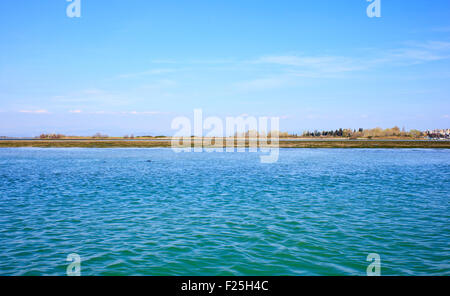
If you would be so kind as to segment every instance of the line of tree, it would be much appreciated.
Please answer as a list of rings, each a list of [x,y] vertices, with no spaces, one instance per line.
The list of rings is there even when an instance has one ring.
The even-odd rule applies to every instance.
[[[354,129],[341,129],[326,131],[306,131],[303,133],[303,137],[334,137],[357,138],[365,138],[388,137],[407,137],[416,138],[423,137],[424,133],[418,130],[414,130],[407,131],[403,128],[401,131],[399,127],[384,129],[378,127],[373,129],[367,129],[359,128],[358,130]]]
[[[351,138],[368,138],[393,137],[401,137],[418,138],[426,136],[426,133],[414,129],[409,131],[396,127],[384,129],[378,127],[373,129],[365,129],[361,128],[357,129],[345,129],[341,128],[334,130],[325,130],[321,131],[317,130],[311,131],[305,131],[300,137],[311,138],[330,138],[334,137]],[[235,133],[233,137],[244,138],[270,137],[289,138],[295,138],[299,137],[297,134],[292,134],[287,132],[275,131],[271,131],[266,134],[261,133],[255,130],[250,130],[243,133]],[[58,139],[67,138],[67,136],[60,134],[42,134],[38,137],[41,139]],[[105,134],[97,133],[92,136],[92,138],[110,138]],[[122,138],[127,139],[141,138],[142,136],[135,137],[132,133],[131,135],[126,135]],[[155,138],[165,137],[163,136],[157,136]]]
[[[93,135],[92,138],[108,138],[109,136],[105,134],[97,133]]]
[[[66,137],[65,135],[61,134],[42,134],[38,137],[41,139],[61,139]]]
[[[318,137],[323,138],[331,138],[335,137],[350,138],[367,138],[392,137],[402,137],[417,138],[424,137],[425,133],[421,131],[412,129],[414,130],[406,131],[403,127],[402,131],[399,127],[384,129],[378,127],[373,129],[365,129],[361,128],[357,129],[344,129],[342,128],[334,130],[328,130],[321,131],[317,130],[313,131],[305,131],[300,137],[310,138]],[[233,137],[244,138],[255,138],[263,136],[266,136],[265,134],[262,134],[254,130],[251,130],[244,133],[235,133]],[[266,137],[295,138],[299,137],[297,134],[292,134],[287,132],[275,131],[270,131]]]

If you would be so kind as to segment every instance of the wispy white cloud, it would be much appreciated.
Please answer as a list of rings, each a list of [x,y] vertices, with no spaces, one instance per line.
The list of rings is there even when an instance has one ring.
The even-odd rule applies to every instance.
[[[358,65],[354,59],[346,57],[336,56],[300,56],[288,55],[286,56],[265,56],[260,58],[255,61],[255,63],[262,63],[275,64],[287,66],[291,66],[305,69],[318,70],[324,72],[343,72],[359,70],[362,68]]]
[[[432,29],[432,31],[437,32],[450,32],[450,26],[444,26],[442,27],[437,27]]]
[[[445,59],[450,59],[450,42],[434,41],[419,43],[410,43],[409,46],[383,51],[373,50],[366,52],[364,56],[327,56],[287,55],[281,55],[263,56],[253,62],[257,63],[276,64],[283,66],[289,66],[297,68],[309,69],[319,71],[324,73],[331,72],[329,73],[337,72],[335,73],[350,72],[364,70],[378,66],[395,65],[409,65]]]
[[[192,64],[198,65],[200,64],[214,66],[225,65],[233,65],[238,68],[242,68],[251,66],[256,67],[264,65],[270,65],[284,67],[292,71],[300,71],[304,75],[310,75],[314,77],[318,74],[346,73],[365,70],[377,67],[393,65],[399,66],[410,65],[450,58],[450,42],[442,41],[427,41],[425,42],[409,42],[400,47],[391,49],[369,49],[364,51],[360,50],[358,55],[319,55],[297,54],[265,55],[252,60],[220,59],[190,60],[177,61],[175,60],[156,60],[152,63],[187,65]],[[173,71],[175,69],[167,69],[163,68],[137,73],[137,75],[144,74],[154,74],[165,73],[166,70]],[[132,74],[125,77],[134,75]]]
[[[412,46],[396,49],[387,52],[380,60],[382,62],[385,64],[404,65],[411,65],[442,60],[450,58],[450,42],[429,41],[422,43],[413,43]]]
[[[97,105],[101,104],[114,105],[118,106],[124,104],[124,96],[118,93],[113,91],[109,91],[97,88],[93,88],[91,89],[84,89],[70,92],[60,95],[53,96],[52,100],[58,105],[70,108],[77,108],[73,110],[75,110],[87,105]]]
[[[264,90],[276,88],[284,86],[286,86],[291,80],[288,76],[284,75],[283,76],[277,77],[262,78],[239,82],[235,84],[236,87],[241,90]]]
[[[274,70],[277,74],[264,77],[260,77],[235,83],[236,87],[241,90],[262,90],[283,87],[296,84],[303,78],[333,78],[342,77],[346,74],[385,68],[390,67],[400,67],[409,66],[450,59],[450,42],[436,41],[430,41],[419,43],[410,43],[399,48],[387,50],[380,50],[370,49],[358,55],[348,56],[316,55],[267,55],[248,62],[256,67],[261,66],[268,65],[277,66]]]
[[[89,112],[91,111],[85,112],[81,111],[83,110],[76,109],[74,110],[69,110],[68,112],[72,114],[79,114],[83,113],[88,114],[99,114],[120,115],[153,115],[166,114],[166,113],[159,111],[102,111],[104,110]],[[18,111],[21,113],[34,114],[49,114],[50,112],[44,109],[40,109],[36,110],[22,110]]]
[[[449,50],[450,48],[450,42],[442,41],[426,41],[428,42],[420,43],[416,43],[417,48],[418,47],[421,47],[432,50]]]
[[[36,110],[22,110],[18,111],[21,113],[36,114],[46,114],[50,113],[50,112],[44,109],[38,109]]]
[[[98,111],[91,112],[87,112],[88,114],[107,115],[154,115],[167,114],[167,113],[159,111],[108,111],[100,110]]]
[[[121,112],[121,114],[138,115],[154,115],[163,114],[163,112],[155,111],[131,111],[127,112]]]

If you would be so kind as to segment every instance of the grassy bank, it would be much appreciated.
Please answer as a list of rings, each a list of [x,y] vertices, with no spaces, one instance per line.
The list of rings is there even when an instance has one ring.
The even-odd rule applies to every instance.
[[[288,141],[279,142],[279,148],[441,148],[450,149],[450,141],[406,141],[362,140],[356,141],[348,140],[324,141],[320,140],[304,141]],[[94,140],[74,140],[70,141],[58,140],[5,140],[0,142],[0,148],[17,147],[30,147],[53,148],[68,148],[72,147],[87,148],[146,148],[171,147],[171,141],[141,141],[137,140],[133,141],[112,140],[108,141]],[[215,147],[223,147],[222,143],[219,142]],[[247,141],[246,146],[249,146]]]

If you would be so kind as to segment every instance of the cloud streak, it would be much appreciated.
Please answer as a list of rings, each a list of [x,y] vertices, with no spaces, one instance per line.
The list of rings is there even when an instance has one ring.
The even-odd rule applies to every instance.
[[[411,43],[407,46],[395,49],[387,50],[376,50],[372,49],[364,52],[362,56],[303,55],[267,55],[248,62],[256,67],[272,66],[277,75],[272,75],[239,82],[234,85],[241,90],[262,90],[283,87],[295,84],[301,78],[337,78],[349,73],[355,73],[391,67],[403,67],[450,59],[450,42],[434,41],[419,43]]]
[[[22,110],[18,111],[21,113],[34,114],[49,114],[49,112],[47,110],[43,109],[39,109],[37,110]]]

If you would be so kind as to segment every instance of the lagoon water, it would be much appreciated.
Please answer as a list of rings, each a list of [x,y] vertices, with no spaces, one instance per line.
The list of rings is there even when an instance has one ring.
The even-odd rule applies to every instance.
[[[0,275],[66,275],[67,255],[74,253],[81,255],[81,275],[366,275],[368,253],[380,254],[382,275],[450,275],[450,154],[449,150],[391,149],[281,149],[279,161],[274,164],[261,164],[257,153],[175,153],[170,149],[61,149],[9,148],[0,150]]]

